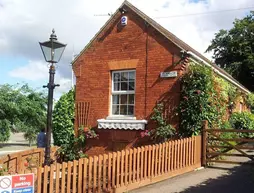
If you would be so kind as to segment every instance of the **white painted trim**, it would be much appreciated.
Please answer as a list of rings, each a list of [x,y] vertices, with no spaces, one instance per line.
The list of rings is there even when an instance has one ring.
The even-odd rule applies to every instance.
[[[187,51],[187,54],[190,54],[194,59],[199,61],[203,63],[207,66],[212,68],[214,71],[216,73],[233,84],[249,94],[251,92],[245,88],[244,87],[240,85],[229,77],[222,73],[218,70],[215,68],[210,64],[199,57],[193,53],[189,51]]]
[[[114,116],[109,116],[105,119],[110,120],[136,120],[136,117],[135,117],[131,115],[112,115]]]
[[[128,130],[126,129],[135,130],[144,130],[145,128],[145,124],[147,124],[147,120],[111,120],[103,119],[99,119],[97,120],[98,124],[98,128],[101,129],[121,129]]]

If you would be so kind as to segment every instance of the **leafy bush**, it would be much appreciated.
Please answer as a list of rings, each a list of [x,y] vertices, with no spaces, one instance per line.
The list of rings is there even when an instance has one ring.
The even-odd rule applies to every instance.
[[[11,131],[10,126],[10,124],[8,120],[0,120],[0,142],[5,142],[9,140]]]
[[[248,94],[248,96],[246,98],[246,103],[248,107],[249,109],[250,107],[251,112],[254,113],[254,93],[250,93],[252,94]]]
[[[220,132],[220,137],[223,139],[232,139],[237,137],[237,133],[233,132],[222,132],[221,134]],[[220,129],[224,130],[231,129],[233,128],[230,123],[229,121],[226,121],[222,123],[220,127]],[[236,142],[232,141],[229,141],[229,143],[233,144],[231,145],[236,145]],[[228,145],[223,142],[220,142],[220,145],[224,145],[226,146]],[[222,150],[224,150],[223,148]]]
[[[229,121],[231,125],[234,129],[244,130],[251,129],[253,130],[254,128],[254,114],[247,112],[239,113],[237,112],[232,114]],[[242,137],[253,137],[254,135],[254,134],[250,133],[240,133],[239,136]]]
[[[55,145],[59,146],[68,144],[73,140],[74,136],[74,122],[73,124],[74,116],[74,90],[70,90],[69,92],[61,96],[59,100],[56,104],[53,113],[53,133],[54,145]]]
[[[58,151],[59,159],[60,162],[65,161],[71,161],[86,157],[86,154],[84,154],[85,146],[86,143],[85,143],[87,139],[96,138],[98,138],[98,136],[94,130],[90,128],[86,127],[80,127],[78,131],[78,137],[74,138],[74,137],[67,143],[66,144],[62,144]]]
[[[175,135],[175,129],[172,125],[168,124],[166,120],[163,117],[163,104],[157,104],[156,108],[154,108],[154,112],[152,118],[151,116],[151,120],[157,121],[156,122],[158,127],[154,130],[154,138],[159,141],[163,141],[162,142],[166,141],[171,138],[171,137]]]
[[[36,141],[38,133],[39,133],[39,129],[35,129],[31,127],[30,127],[28,128],[27,128],[24,134],[24,138],[29,142],[29,146],[33,145],[31,144],[34,143]]]

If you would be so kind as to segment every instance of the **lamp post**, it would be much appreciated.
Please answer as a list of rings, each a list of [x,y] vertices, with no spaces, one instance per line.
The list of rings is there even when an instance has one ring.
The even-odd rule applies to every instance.
[[[41,42],[39,42],[42,51],[44,56],[45,60],[50,63],[49,74],[49,82],[47,86],[43,86],[44,88],[48,87],[48,99],[47,118],[47,122],[46,141],[45,156],[45,160],[44,164],[46,165],[50,165],[50,147],[51,141],[52,121],[53,100],[53,96],[54,88],[61,85],[58,85],[54,84],[55,66],[55,64],[59,62],[66,46],[66,44],[61,43],[57,41],[57,37],[55,33],[55,30],[53,29],[49,39],[49,41]]]

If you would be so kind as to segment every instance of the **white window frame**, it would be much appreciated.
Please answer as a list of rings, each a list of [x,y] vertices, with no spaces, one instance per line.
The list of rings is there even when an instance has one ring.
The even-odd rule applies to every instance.
[[[115,118],[134,118],[135,120],[135,103],[136,87],[136,70],[117,70],[115,71],[111,71],[111,93],[110,110],[110,117],[108,117],[108,119]],[[133,115],[116,115],[112,114],[113,102],[113,95],[115,94],[134,94],[134,110]],[[114,74],[116,73],[120,73],[123,72],[135,72],[135,76],[134,89],[133,91],[114,91]]]

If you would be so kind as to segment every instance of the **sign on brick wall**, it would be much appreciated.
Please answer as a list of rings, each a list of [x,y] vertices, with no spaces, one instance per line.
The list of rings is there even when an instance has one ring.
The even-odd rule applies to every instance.
[[[177,71],[173,71],[169,72],[161,72],[160,75],[161,78],[168,78],[173,77],[177,77]]]

